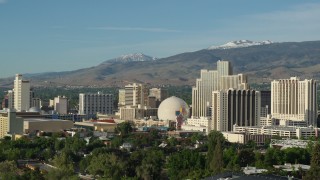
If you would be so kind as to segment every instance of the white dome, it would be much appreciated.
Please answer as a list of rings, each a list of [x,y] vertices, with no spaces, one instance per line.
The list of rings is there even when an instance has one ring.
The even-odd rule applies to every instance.
[[[185,101],[181,99],[174,96],[170,97],[161,102],[158,109],[158,119],[161,120],[176,120],[177,115],[182,114],[184,118],[184,121],[189,115],[189,107]],[[176,113],[179,112],[178,114]]]

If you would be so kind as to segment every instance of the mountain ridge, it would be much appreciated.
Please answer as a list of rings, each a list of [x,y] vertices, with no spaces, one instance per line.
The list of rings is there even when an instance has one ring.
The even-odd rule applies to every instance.
[[[210,50],[219,49],[223,49],[240,48],[252,46],[265,45],[275,43],[269,40],[262,41],[258,42],[256,42],[249,40],[238,40],[236,41],[231,41],[225,44],[217,46],[211,46],[208,48],[206,49]]]
[[[233,65],[234,69],[234,73],[239,73],[248,74],[248,83],[270,83],[272,79],[288,78],[292,76],[298,76],[302,79],[306,78],[320,80],[320,41],[306,41],[304,42],[294,42],[274,43],[258,46],[251,46],[243,48],[219,49],[211,49],[213,50],[204,49],[192,52],[187,52],[164,58],[159,59],[155,61],[133,61],[124,63],[112,62],[78,70],[72,71],[50,73],[37,76],[27,77],[33,85],[40,86],[52,86],[56,85],[67,86],[90,86],[94,87],[113,86],[123,86],[129,83],[137,82],[138,83],[147,83],[160,86],[165,85],[195,85],[196,79],[200,77],[200,70],[203,69],[215,70],[217,60],[229,60]],[[1,85],[13,84],[13,78],[5,79],[0,80]]]
[[[112,63],[114,62],[125,63],[129,62],[144,61],[153,61],[158,59],[159,58],[149,56],[142,53],[131,53],[133,54],[128,54],[119,56],[119,57],[107,60],[101,63],[102,64]]]

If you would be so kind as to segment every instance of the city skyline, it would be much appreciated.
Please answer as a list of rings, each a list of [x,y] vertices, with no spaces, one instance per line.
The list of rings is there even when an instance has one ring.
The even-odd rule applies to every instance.
[[[220,45],[233,40],[248,39],[254,41],[270,40],[275,42],[320,40],[319,36],[320,4],[316,0],[302,1],[278,1],[258,2],[249,0],[240,2],[230,1],[204,1],[200,2],[184,1],[166,1],[156,2],[140,1],[136,2],[112,1],[97,1],[93,4],[86,1],[38,1],[0,0],[0,41],[0,58],[6,67],[0,72],[0,77],[6,77],[13,76],[17,73],[32,73],[73,70],[97,65],[104,61],[121,55],[139,52],[160,58],[166,57],[180,53],[204,49],[213,45]]]

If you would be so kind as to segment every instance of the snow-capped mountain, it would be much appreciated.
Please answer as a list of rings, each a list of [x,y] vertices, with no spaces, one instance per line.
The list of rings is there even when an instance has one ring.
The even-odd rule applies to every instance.
[[[132,54],[122,55],[119,57],[105,61],[101,64],[112,62],[119,62],[124,63],[128,62],[141,61],[151,61],[159,59],[157,58],[145,55],[141,53],[134,53]]]
[[[232,41],[222,45],[218,46],[212,46],[207,49],[209,50],[220,49],[224,49],[239,48],[253,46],[261,45],[272,44],[273,42],[269,40],[258,42],[256,42],[248,40],[240,40],[236,41]]]

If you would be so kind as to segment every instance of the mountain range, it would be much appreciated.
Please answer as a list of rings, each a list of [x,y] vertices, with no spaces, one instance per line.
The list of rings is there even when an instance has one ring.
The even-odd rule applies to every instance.
[[[51,72],[45,73],[24,75],[25,78],[31,80],[33,86],[63,86],[67,85],[74,86],[93,86],[97,87],[112,86],[122,86],[132,82],[143,83],[149,83],[155,85],[195,85],[196,79],[200,77],[200,69],[216,69],[216,62],[219,60],[229,60],[233,65],[234,69],[234,73],[242,73],[247,74],[249,83],[270,83],[272,79],[288,78],[292,76],[298,76],[302,79],[307,78],[320,79],[320,41],[290,42],[274,43],[270,41],[256,42],[244,40],[230,42],[224,45],[212,47],[193,52],[187,52],[164,58],[159,59],[144,55],[140,53],[136,54],[125,55],[114,59],[105,61],[96,66],[73,71],[57,72]],[[13,86],[13,77],[0,80],[1,86]]]

